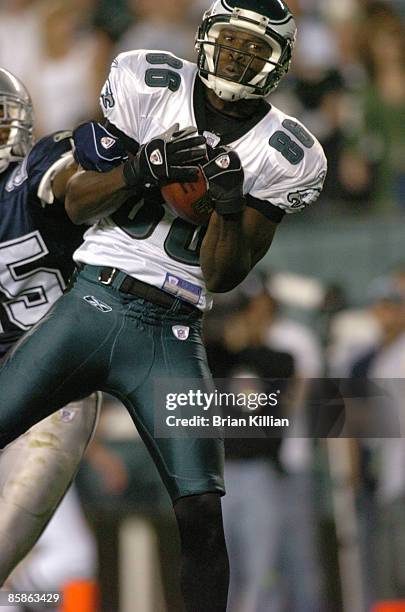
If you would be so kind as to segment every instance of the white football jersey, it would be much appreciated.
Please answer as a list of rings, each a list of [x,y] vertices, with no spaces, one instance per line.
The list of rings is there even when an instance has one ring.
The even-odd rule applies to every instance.
[[[206,289],[199,261],[199,249],[205,228],[193,226],[178,218],[162,202],[154,203],[135,200],[111,216],[102,219],[86,232],[84,243],[75,253],[75,260],[82,263],[115,267],[144,282],[151,284],[192,303],[202,310],[210,309],[212,300]],[[197,125],[194,90],[200,84],[196,65],[161,51],[137,50],[119,55],[114,61],[100,99],[104,114],[110,123],[140,144],[144,144],[177,123],[183,128]],[[248,130],[227,145],[236,150],[241,160],[244,171],[244,193],[260,201],[260,209],[277,207],[288,213],[299,211],[315,201],[321,192],[326,173],[327,164],[321,145],[299,122],[270,106],[267,114]],[[215,145],[216,136],[205,131],[209,144]]]

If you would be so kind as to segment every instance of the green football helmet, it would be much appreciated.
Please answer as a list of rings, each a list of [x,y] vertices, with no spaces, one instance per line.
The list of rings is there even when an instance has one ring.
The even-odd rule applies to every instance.
[[[260,98],[266,96],[277,87],[281,79],[289,68],[296,37],[296,26],[294,18],[287,5],[281,0],[215,0],[211,6],[205,13],[197,34],[196,45],[198,52],[198,67],[200,78],[220,98],[229,101],[234,101],[246,98]],[[258,58],[254,54],[245,52],[247,68],[241,76],[237,79],[218,74],[218,61],[222,49],[228,49],[232,51],[232,47],[218,43],[218,36],[223,28],[240,29],[264,40],[272,49],[271,57],[263,58],[264,63],[263,68],[252,77],[249,67]]]

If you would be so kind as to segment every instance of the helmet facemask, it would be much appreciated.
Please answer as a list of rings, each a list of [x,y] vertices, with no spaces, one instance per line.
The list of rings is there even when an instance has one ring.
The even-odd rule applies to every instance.
[[[32,132],[33,120],[32,105],[22,98],[14,94],[0,92],[0,172],[3,172],[8,166],[10,162],[22,160],[29,151],[32,146],[33,138]]]
[[[215,2],[211,9],[205,13],[202,23],[197,33],[196,46],[199,52],[198,59],[199,74],[204,83],[222,99],[230,101],[234,101],[245,98],[261,98],[266,96],[277,87],[283,75],[288,71],[295,39],[295,25],[292,15],[289,26],[274,24],[265,16],[249,10],[229,7],[228,13],[223,10],[223,4]],[[241,32],[247,33],[266,42],[272,51],[270,57],[260,57],[252,53],[245,53],[217,42],[222,30],[229,28]],[[219,58],[226,49],[245,56],[244,62],[246,69],[243,75],[237,79],[223,74],[218,71]],[[262,68],[255,73],[249,75],[249,69],[258,59],[262,59]]]

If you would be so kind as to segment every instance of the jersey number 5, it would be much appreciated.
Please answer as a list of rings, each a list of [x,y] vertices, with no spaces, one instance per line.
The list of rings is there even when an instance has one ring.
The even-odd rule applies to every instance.
[[[0,292],[6,296],[6,300],[2,302],[9,320],[21,329],[27,330],[46,314],[51,304],[61,296],[65,287],[63,278],[59,270],[39,266],[32,270],[32,264],[49,253],[39,231],[34,231],[19,238],[0,244]]]

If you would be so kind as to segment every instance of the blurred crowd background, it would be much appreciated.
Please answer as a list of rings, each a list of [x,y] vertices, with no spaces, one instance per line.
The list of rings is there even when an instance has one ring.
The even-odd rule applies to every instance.
[[[292,69],[269,101],[302,121],[320,140],[328,157],[329,171],[323,195],[310,211],[285,217],[270,252],[239,289],[220,297],[206,322],[207,349],[215,376],[226,377],[243,370],[260,383],[272,377],[290,380],[294,386],[292,406],[300,437],[274,441],[269,445],[228,444],[227,478],[228,494],[224,500],[225,524],[233,571],[229,612],[363,612],[377,608],[379,600],[405,600],[405,443],[401,438],[377,437],[375,430],[367,438],[359,428],[357,439],[316,440],[316,425],[307,410],[312,392],[311,379],[357,376],[363,383],[352,396],[363,402],[370,393],[366,379],[405,379],[405,242],[402,234],[405,216],[405,0],[290,0],[289,4],[298,19],[298,39]],[[37,137],[58,129],[70,129],[89,118],[100,118],[98,95],[115,54],[135,48],[164,49],[194,61],[194,35],[209,0],[0,0],[0,64],[25,82],[34,100]],[[103,611],[180,612],[177,577],[177,547],[169,501],[153,466],[124,409],[108,397],[96,441],[78,478],[83,505],[96,538]],[[395,388],[390,397],[399,417],[393,432],[404,436],[404,395]],[[331,435],[344,431],[346,414],[338,410],[336,421],[329,423]]]
[[[299,34],[292,70],[272,100],[287,112],[299,117],[322,142],[329,160],[329,176],[321,205],[316,208],[316,216],[347,213],[368,216],[380,213],[397,214],[403,209],[405,197],[404,160],[405,123],[404,118],[405,78],[403,0],[340,0],[291,0],[290,5],[297,17]],[[57,129],[73,127],[83,120],[99,115],[98,94],[107,73],[112,58],[120,52],[135,48],[163,48],[192,61],[195,57],[194,36],[203,11],[208,6],[206,0],[162,0],[155,2],[146,0],[1,0],[0,5],[0,63],[24,81],[32,94],[35,106],[38,137]]]

